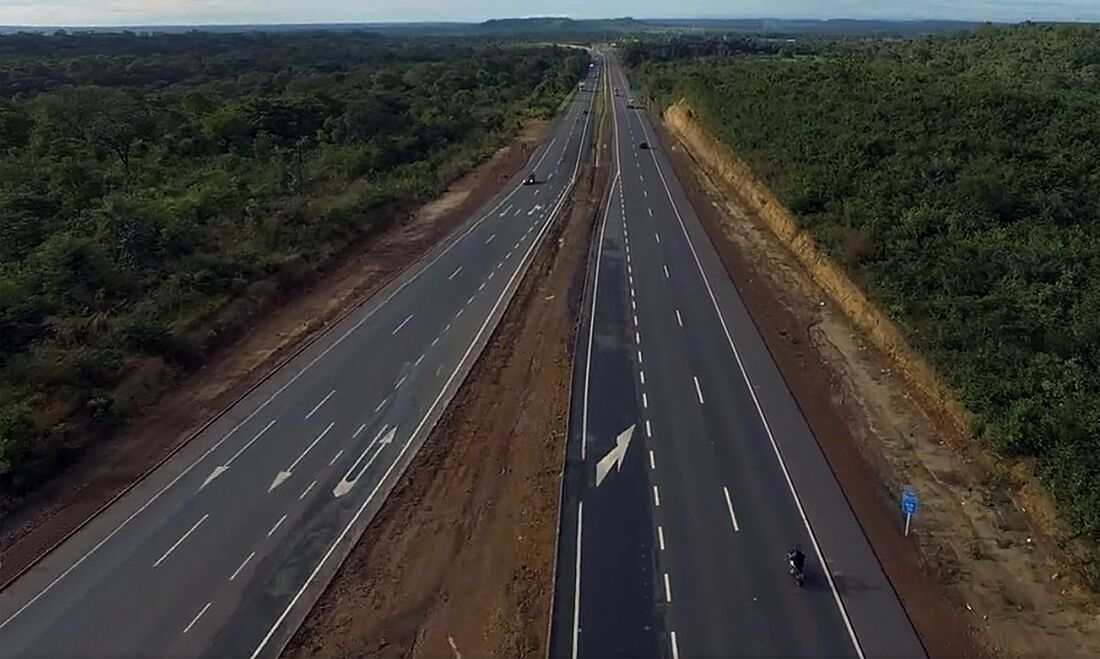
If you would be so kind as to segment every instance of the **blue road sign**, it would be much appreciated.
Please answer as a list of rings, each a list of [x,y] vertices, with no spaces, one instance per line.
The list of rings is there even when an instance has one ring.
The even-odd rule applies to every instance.
[[[902,493],[901,504],[903,512],[908,515],[912,515],[916,513],[918,508],[918,498],[915,492],[910,489],[905,489]]]

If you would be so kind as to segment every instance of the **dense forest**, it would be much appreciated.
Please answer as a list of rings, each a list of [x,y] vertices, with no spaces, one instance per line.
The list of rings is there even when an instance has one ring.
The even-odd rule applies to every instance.
[[[634,44],[626,53],[638,83],[660,104],[686,97],[704,122],[756,170],[830,254],[847,268],[939,369],[977,420],[977,434],[1005,454],[1032,459],[1074,535],[1100,539],[1100,28],[1026,26],[984,29],[966,37],[871,41],[816,42],[794,54],[752,52],[768,48],[761,44],[730,55],[722,44]]]
[[[452,180],[500,147],[526,120],[550,117],[565,100],[588,65],[586,53],[574,49],[419,39],[393,40],[369,33],[300,33],[288,34],[101,34],[13,35],[0,37],[0,488],[9,494],[27,490],[72,457],[89,438],[111,431],[130,411],[117,391],[128,371],[153,368],[171,376],[194,368],[247,324],[250,315],[280,299],[349,243],[401,220],[412,205],[437,195]]]

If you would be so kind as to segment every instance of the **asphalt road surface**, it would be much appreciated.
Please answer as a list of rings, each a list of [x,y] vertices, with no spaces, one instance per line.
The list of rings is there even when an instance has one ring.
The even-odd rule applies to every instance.
[[[851,657],[924,656],[923,648],[813,437],[672,170],[643,111],[629,108],[632,96],[617,64],[609,64],[608,87],[613,87],[617,167],[592,266],[585,320],[578,343],[551,637],[553,657]],[[807,554],[808,582],[800,589],[789,574],[784,554],[797,541]]]
[[[0,654],[6,657],[273,656],[281,650],[423,442],[489,338],[544,235],[570,192],[582,158],[591,157],[591,121],[597,70],[577,94],[529,165],[491,204],[413,268],[320,338],[189,444],[180,453],[0,594]],[[536,184],[522,184],[528,172],[535,172]]]

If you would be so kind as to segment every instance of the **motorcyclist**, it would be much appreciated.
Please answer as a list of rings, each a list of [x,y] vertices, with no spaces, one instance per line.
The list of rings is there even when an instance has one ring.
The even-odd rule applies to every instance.
[[[800,546],[797,542],[787,553],[787,559],[792,568],[796,573],[801,574],[804,572],[805,560],[805,555],[802,551]]]

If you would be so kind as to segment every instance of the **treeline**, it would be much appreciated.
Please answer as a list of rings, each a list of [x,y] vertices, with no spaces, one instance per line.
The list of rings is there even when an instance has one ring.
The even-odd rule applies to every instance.
[[[688,98],[703,121],[755,168],[835,259],[843,263],[944,374],[964,404],[977,415],[979,435],[1007,455],[1031,458],[1074,534],[1100,541],[1100,28],[1023,26],[1009,29],[985,29],[965,38],[927,38],[898,41],[819,42],[807,57],[736,56],[706,62],[649,62],[642,45],[635,74],[645,89],[663,103]]]
[[[121,34],[0,36],[0,491],[16,494],[50,476],[90,438],[108,431],[130,412],[130,402],[145,384],[199,366],[211,351],[238,333],[255,313],[292,289],[353,240],[400,220],[411,206],[438,194],[446,184],[500,147],[526,119],[551,117],[588,68],[587,54],[574,49],[431,40],[392,40],[363,33],[180,34],[149,37]]]

